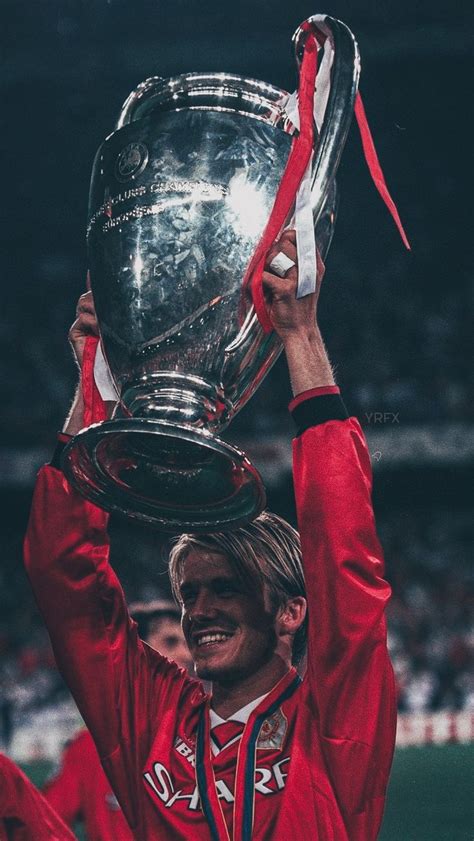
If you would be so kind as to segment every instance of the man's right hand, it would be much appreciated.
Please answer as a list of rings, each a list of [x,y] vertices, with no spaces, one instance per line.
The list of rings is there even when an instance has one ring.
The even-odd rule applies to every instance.
[[[92,293],[93,292],[89,291],[80,296],[76,310],[76,319],[70,329],[68,337],[77,363],[81,370],[82,365],[85,343],[88,336],[99,336],[99,331]]]
[[[88,291],[80,296],[76,310],[76,319],[70,329],[68,337],[81,375],[86,339],[91,336],[99,336],[99,331],[92,293]],[[71,408],[63,427],[63,433],[73,436],[79,432],[84,426],[84,404],[81,377],[80,377],[76,392]],[[110,413],[115,405],[110,404]]]

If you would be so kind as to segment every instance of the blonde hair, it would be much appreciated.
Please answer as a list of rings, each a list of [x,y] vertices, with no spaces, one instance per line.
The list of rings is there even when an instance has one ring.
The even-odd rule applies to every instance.
[[[232,564],[240,579],[246,582],[253,579],[259,581],[261,590],[267,584],[275,611],[286,605],[288,599],[298,596],[306,597],[300,540],[298,532],[282,518],[265,510],[253,521],[232,531],[201,534],[182,534],[171,549],[169,560],[169,575],[173,593],[178,602],[182,603],[179,585],[183,570],[184,563],[189,553],[194,549],[225,555]],[[293,663],[297,664],[305,653],[306,645],[308,616],[296,632],[293,643],[292,656]]]

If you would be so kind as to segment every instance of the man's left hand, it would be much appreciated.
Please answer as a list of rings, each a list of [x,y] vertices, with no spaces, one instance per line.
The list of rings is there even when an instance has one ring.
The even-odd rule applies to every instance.
[[[317,319],[317,305],[321,284],[325,268],[319,254],[317,254],[318,270],[318,277],[315,293],[296,299],[298,280],[298,265],[296,245],[296,232],[292,230],[286,230],[268,253],[262,280],[267,310],[275,330],[284,344],[289,338],[297,335],[311,337],[315,334]],[[270,263],[280,251],[295,263],[282,278],[272,272]]]

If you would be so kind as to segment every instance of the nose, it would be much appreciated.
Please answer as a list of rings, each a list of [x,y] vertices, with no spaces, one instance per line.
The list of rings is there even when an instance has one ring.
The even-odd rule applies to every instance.
[[[213,593],[206,588],[201,588],[197,594],[192,604],[187,611],[189,620],[198,622],[209,619],[215,618],[216,612],[215,599]]]

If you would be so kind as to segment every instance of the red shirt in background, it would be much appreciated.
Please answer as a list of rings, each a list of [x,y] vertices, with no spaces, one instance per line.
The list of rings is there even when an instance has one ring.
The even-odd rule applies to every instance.
[[[61,766],[57,774],[48,781],[43,790],[46,798],[63,820],[70,826],[77,821],[82,821],[85,827],[88,841],[133,841],[133,836],[127,824],[122,811],[101,766],[98,754],[91,736],[87,730],[83,730],[70,742],[63,754]]]
[[[64,823],[44,797],[25,775],[10,759],[0,753],[0,841],[76,841],[76,837]]]

